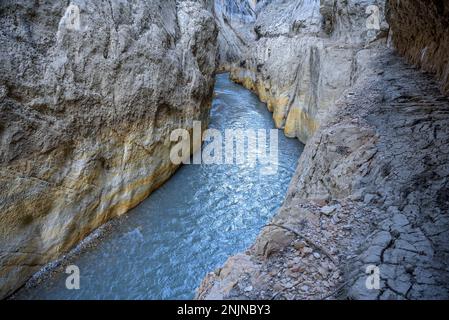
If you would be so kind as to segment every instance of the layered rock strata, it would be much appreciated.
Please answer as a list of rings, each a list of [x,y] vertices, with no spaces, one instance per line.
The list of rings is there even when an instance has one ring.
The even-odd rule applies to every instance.
[[[239,60],[234,55],[232,60],[223,67],[230,71],[233,80],[256,92],[262,101],[266,102],[278,128],[282,128],[287,136],[299,138],[304,144],[317,129],[330,106],[341,96],[342,92],[354,84],[363,67],[356,62],[357,52],[363,49],[369,43],[386,36],[388,25],[385,20],[384,1],[336,1],[312,0],[280,1],[260,1],[255,8],[256,20],[251,26],[255,39],[251,41],[247,31],[249,27],[233,28],[238,36],[246,41],[233,41],[232,45],[238,48],[232,52],[241,52]]]
[[[449,225],[447,200],[449,175],[449,131],[444,124],[448,121],[449,99],[440,94],[437,84],[427,76],[408,66],[390,51],[379,49],[375,61],[370,62],[369,70],[346,95],[331,108],[331,113],[307,145],[283,206],[280,211],[258,237],[254,245],[246,252],[230,258],[222,268],[208,275],[198,292],[198,299],[334,299],[339,298],[364,299],[447,299],[449,295]],[[372,267],[379,268],[379,289],[370,289],[366,285]]]
[[[194,119],[207,123],[214,81],[217,30],[209,1],[72,1],[68,8],[65,1],[1,1],[0,8],[0,181],[0,296],[8,295],[43,265],[67,251],[94,229],[108,220],[123,214],[144,199],[174,173],[177,166],[171,163],[169,155],[172,144],[169,133],[176,128],[191,129]]]
[[[446,125],[449,119],[449,99],[444,96],[446,81],[443,75],[448,61],[438,55],[439,49],[447,46],[447,41],[441,32],[441,19],[447,12],[442,2],[435,1],[426,8],[425,1],[388,1],[389,22],[393,27],[391,40],[410,61],[417,52],[430,52],[417,65],[435,73],[440,81],[410,65],[393,50],[372,43],[356,53],[357,64],[362,70],[351,85],[335,103],[330,105],[317,130],[309,139],[281,210],[263,230],[249,249],[229,259],[224,266],[205,278],[196,296],[201,299],[447,299],[449,295],[449,201],[449,131]],[[412,37],[406,26],[412,20],[394,18],[421,10],[417,20],[422,22]],[[408,38],[418,40],[409,47],[403,40]],[[333,17],[327,25],[332,29],[336,22]],[[430,30],[434,30],[425,41],[425,36]],[[425,48],[433,40],[431,47]]]
[[[218,37],[218,71],[228,71],[232,69],[232,66],[239,63],[245,51],[248,49],[249,45],[255,41],[256,35],[252,31],[252,27],[255,21],[256,16],[255,9],[256,8],[255,1],[243,0],[215,0],[214,11],[214,16],[220,31]]]
[[[394,31],[391,34],[391,39],[394,47],[412,63],[431,73],[435,74],[441,82],[442,91],[449,95],[449,2],[442,0],[420,1],[412,1],[389,1],[389,20]]]

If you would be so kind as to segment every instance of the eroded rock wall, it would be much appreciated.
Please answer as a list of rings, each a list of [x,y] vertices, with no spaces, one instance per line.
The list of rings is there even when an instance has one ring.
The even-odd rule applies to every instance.
[[[428,76],[407,65],[403,59],[386,48],[369,52],[373,59],[367,64],[367,70],[350,90],[331,108],[328,116],[306,146],[282,208],[258,236],[254,244],[245,252],[229,258],[223,267],[207,276],[198,291],[198,298],[205,299],[447,299],[449,295],[449,220],[448,216],[449,158],[449,130],[445,124],[449,119],[449,99],[441,94],[435,82]],[[368,278],[375,274],[379,276],[378,286]]]
[[[244,53],[255,39],[255,35],[251,29],[256,17],[255,8],[255,1],[243,0],[215,0],[214,5],[214,15],[219,29],[218,42],[218,71],[229,71],[232,65],[239,63]]]
[[[409,0],[405,1],[388,1],[389,14],[388,19],[391,24],[392,30],[391,37],[394,47],[412,63],[427,71],[435,74],[437,78],[441,81],[442,91],[449,95],[449,2],[444,0],[416,1]]]
[[[316,0],[306,0],[284,1],[273,0],[258,2],[256,6],[256,19],[251,29],[255,36],[255,41],[247,41],[240,51],[240,60],[225,66],[231,73],[232,79],[255,91],[273,113],[274,122],[278,128],[283,128],[286,136],[299,138],[302,142],[306,142],[319,126],[328,109],[341,95],[343,91],[353,85],[367,61],[357,61],[357,52],[361,50],[368,44],[381,38],[385,39],[388,26],[384,17],[384,1],[368,0],[364,1]],[[238,34],[247,34],[246,28],[236,29]]]
[[[167,179],[177,168],[169,160],[171,130],[178,128],[191,129],[193,119],[207,123],[213,87],[213,76],[216,66],[216,26],[211,10],[211,1],[129,1],[125,0],[95,1],[73,0],[69,8],[64,1],[1,1],[0,8],[0,269],[0,296],[8,295],[43,265],[69,249],[94,229],[109,219],[123,214],[136,205]]]

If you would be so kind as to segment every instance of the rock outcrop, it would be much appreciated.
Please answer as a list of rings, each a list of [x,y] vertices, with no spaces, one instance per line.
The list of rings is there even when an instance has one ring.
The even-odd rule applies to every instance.
[[[357,52],[369,43],[386,36],[388,28],[384,15],[384,0],[352,1],[337,1],[311,0],[279,1],[260,1],[256,7],[256,21],[249,27],[236,26],[232,28],[241,40],[233,41],[228,28],[220,28],[227,39],[231,39],[231,45],[239,49],[233,50],[232,60],[222,66],[230,72],[233,80],[256,92],[262,101],[266,102],[278,128],[283,128],[286,135],[290,137],[298,137],[304,144],[317,129],[329,107],[341,96],[342,92],[354,84],[358,76],[363,70],[363,65],[357,61]],[[250,28],[255,36],[254,40],[247,34]],[[237,61],[238,52],[241,56]]]
[[[229,71],[233,65],[238,64],[241,58],[251,43],[255,41],[256,37],[251,28],[255,21],[256,16],[255,11],[255,1],[243,0],[215,0],[214,13],[215,18],[220,31],[218,37],[218,71]]]
[[[198,291],[197,298],[206,299],[443,299],[449,298],[449,221],[448,217],[449,171],[449,131],[446,125],[449,119],[449,99],[440,92],[438,83],[430,76],[409,65],[391,49],[373,42],[356,51],[357,75],[337,101],[328,107],[317,130],[309,139],[281,210],[262,231],[253,245],[245,252],[230,258],[221,269],[207,276]],[[446,79],[443,75],[448,62],[438,54],[440,48],[446,48],[448,43],[440,24],[448,10],[436,1],[426,9],[426,1],[388,1],[389,22],[393,29],[392,43],[400,47],[398,51],[426,70],[435,72],[445,93]],[[339,33],[338,18],[321,7],[325,30]],[[413,12],[419,15],[413,37],[407,26],[414,18],[394,19]],[[412,60],[416,52],[430,52],[421,62]],[[404,41],[409,37],[417,40],[409,49]],[[365,5],[366,1],[351,1],[352,5]],[[335,5],[341,1],[321,1]],[[433,30],[425,40],[429,30]]]
[[[191,129],[193,120],[208,121],[215,69],[217,32],[210,1],[182,1],[168,0],[138,1],[72,1],[68,8],[65,1],[45,1],[13,0],[0,3],[0,162],[0,296],[8,295],[43,265],[69,249],[94,229],[109,219],[121,215],[140,202],[174,173],[177,167],[170,162],[170,132],[176,128]]]

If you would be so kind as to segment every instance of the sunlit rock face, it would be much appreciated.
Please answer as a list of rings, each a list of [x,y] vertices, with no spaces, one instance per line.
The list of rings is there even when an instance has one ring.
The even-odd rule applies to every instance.
[[[206,276],[197,293],[197,299],[446,299],[449,295],[449,181],[449,98],[443,94],[434,78],[408,63],[398,52],[423,69],[435,73],[447,95],[448,6],[441,1],[387,1],[386,10],[390,26],[388,42],[384,41],[387,29],[381,10],[379,22],[372,19],[373,6],[365,17],[362,9],[376,2],[368,1],[320,1],[297,1],[302,10],[296,13],[292,2],[278,2],[278,8],[260,7],[255,27],[260,39],[249,50],[241,65],[233,70],[234,78],[255,90],[270,103],[279,125],[285,122],[285,133],[293,132],[307,142],[282,208],[247,250],[230,258],[221,268]],[[302,14],[304,18],[297,32],[285,27],[280,21],[293,21]],[[293,14],[282,13],[282,6],[292,9]],[[289,130],[289,119],[293,119],[294,131]],[[295,109],[302,117],[293,116]],[[379,28],[367,28],[377,24]]]
[[[238,36],[229,36],[229,28],[219,28],[232,47],[237,48],[226,62],[220,61],[223,68],[231,71],[233,80],[241,83],[256,92],[272,112],[277,127],[283,128],[287,136],[296,137],[305,142],[318,127],[327,109],[341,96],[342,92],[351,86],[363,70],[367,61],[358,53],[364,46],[381,38],[385,39],[388,28],[384,18],[384,1],[369,0],[365,1],[315,0],[288,1],[273,0],[258,2],[255,8],[256,19],[254,23],[246,23],[246,27],[232,28]]]
[[[208,121],[215,69],[217,28],[211,11],[212,3],[208,1],[155,0],[151,1],[72,1],[69,7],[62,1],[0,1],[0,162],[0,296],[8,295],[43,265],[69,249],[94,229],[109,219],[121,215],[136,205],[167,179],[177,168],[169,160],[171,130],[181,127],[191,129],[193,120]]]
[[[243,0],[215,0],[214,5],[214,15],[220,31],[218,37],[218,58],[219,70],[223,71],[230,70],[232,65],[239,63],[243,53],[247,50],[249,45],[255,40],[255,35],[251,30],[256,18],[255,9],[255,1]]]
[[[389,15],[389,19],[392,29],[391,37],[393,45],[401,54],[406,56],[410,62],[417,65],[425,70],[435,74],[441,80],[442,90],[444,93],[449,94],[449,60],[448,56],[449,48],[449,2],[442,0],[434,0],[430,1],[388,1]]]

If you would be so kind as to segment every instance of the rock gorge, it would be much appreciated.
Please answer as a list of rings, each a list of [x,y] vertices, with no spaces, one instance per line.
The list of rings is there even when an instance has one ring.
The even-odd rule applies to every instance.
[[[282,128],[287,136],[296,137],[305,143],[318,127],[328,110],[347,88],[353,85],[370,57],[362,49],[368,44],[386,37],[389,28],[384,16],[384,1],[330,1],[262,1],[258,3],[252,15],[246,14],[247,19],[235,18],[231,15],[221,29],[225,39],[239,39],[232,45],[224,45],[219,40],[220,50],[228,58],[223,67],[231,72],[232,79],[255,91],[273,113],[274,122],[278,128]],[[365,26],[369,15],[366,11],[371,5],[378,20],[371,30]],[[239,26],[251,18],[254,22],[244,27]],[[234,32],[236,36],[229,36]]]
[[[246,252],[230,257],[223,267],[208,275],[197,292],[197,299],[447,299],[449,295],[448,167],[449,132],[447,128],[449,101],[442,93],[447,94],[449,60],[447,53],[449,29],[449,5],[447,1],[392,0],[388,1],[299,0],[295,1],[259,1],[248,23],[239,18],[235,24],[246,24],[246,28],[232,27],[233,19],[225,19],[231,26],[220,26],[228,39],[234,39],[226,33],[238,32],[236,45],[218,45],[231,58],[221,68],[230,71],[234,80],[255,91],[271,110],[277,127],[284,129],[286,135],[298,138],[307,144],[281,210],[262,231],[253,245]],[[379,277],[379,287],[370,288],[367,282],[375,271]],[[378,14],[377,26],[373,28],[372,13]],[[253,28],[254,38],[240,34],[250,33]],[[431,73],[425,75],[419,68]],[[398,53],[406,57],[411,66]]]
[[[1,198],[0,207],[0,297],[11,294],[42,266],[62,255],[100,225],[134,207],[173,174],[177,168],[169,160],[171,130],[181,127],[191,129],[193,120],[208,121],[215,72],[230,71],[231,79],[255,92],[273,114],[274,124],[288,136],[307,143],[282,207],[248,250],[229,258],[223,267],[207,275],[197,292],[196,299],[449,299],[449,164],[448,94],[449,86],[449,2],[442,0],[231,0],[71,1],[2,1],[0,5],[0,109]],[[370,290],[365,284],[372,267],[379,268],[380,290]]]

